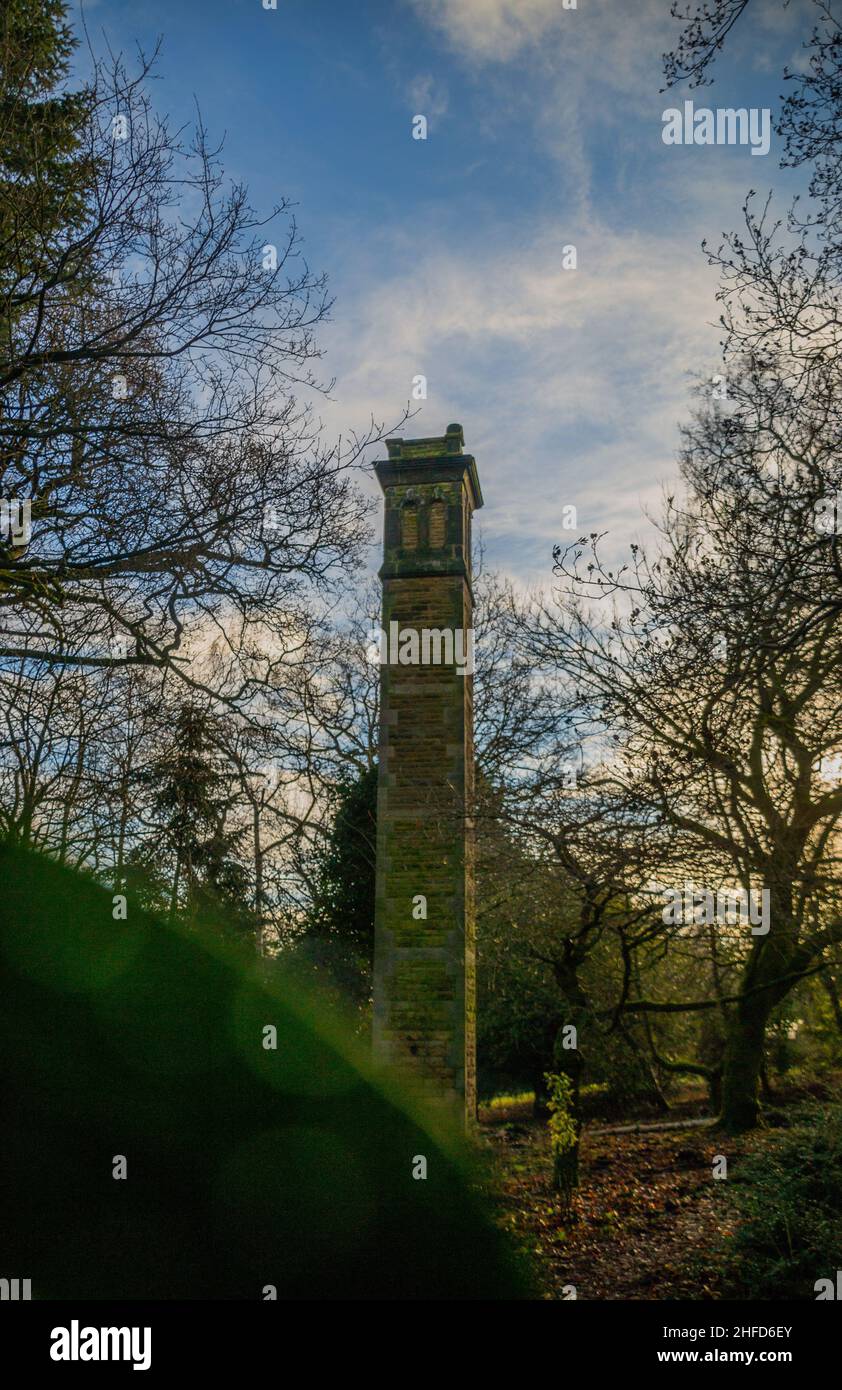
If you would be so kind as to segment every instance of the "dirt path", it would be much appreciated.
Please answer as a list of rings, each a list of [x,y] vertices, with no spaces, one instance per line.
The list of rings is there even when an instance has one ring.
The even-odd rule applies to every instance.
[[[483,1138],[493,1154],[497,1174],[500,1221],[529,1255],[544,1298],[563,1298],[565,1286],[574,1285],[578,1299],[701,1299],[717,1297],[715,1245],[727,1216],[712,1170],[714,1156],[723,1151],[723,1137],[705,1131],[710,1126],[691,1120],[586,1132],[583,1138],[580,1191],[576,1206],[577,1221],[566,1221],[551,1182],[551,1160],[546,1126],[525,1119],[520,1122],[482,1126]],[[740,1153],[731,1140],[726,1144],[729,1162]]]

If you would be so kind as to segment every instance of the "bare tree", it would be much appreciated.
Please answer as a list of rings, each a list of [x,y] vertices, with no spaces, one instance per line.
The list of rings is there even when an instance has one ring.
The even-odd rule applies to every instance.
[[[307,604],[351,565],[367,533],[366,506],[351,473],[369,437],[325,446],[310,409],[292,394],[324,389],[313,373],[315,327],[329,310],[323,281],[302,261],[295,221],[286,202],[258,220],[241,186],[227,186],[200,120],[189,142],[153,114],[144,90],[150,64],[130,78],[118,60],[109,70],[98,64],[74,133],[79,172],[72,211],[32,256],[27,244],[40,236],[38,182],[28,189],[27,217],[0,220],[3,297],[0,316],[0,491],[6,499],[31,500],[31,537],[22,544],[0,536],[0,658],[88,668],[134,664],[173,669],[186,683],[201,684],[193,656],[214,641],[227,653],[216,694],[240,708],[267,682],[301,627]]]
[[[817,490],[817,452],[800,468],[785,442],[798,429],[809,435],[815,422],[782,406],[770,418],[763,374],[742,378],[739,410],[732,414],[710,407],[688,431],[683,466],[687,497],[666,500],[662,547],[653,560],[633,546],[631,563],[615,572],[602,567],[597,536],[557,556],[558,606],[539,604],[527,642],[535,660],[565,671],[622,748],[638,789],[647,782],[652,813],[710,858],[711,867],[747,892],[769,891],[772,929],[750,941],[732,1015],[724,1078],[723,1119],[733,1129],[753,1124],[766,1025],[772,1008],[806,975],[820,967],[826,947],[842,932],[837,853],[842,787],[832,774],[841,750],[840,627],[835,613],[824,606],[824,596],[834,585],[835,539],[816,535]],[[713,1007],[716,1000],[685,1002],[627,1001],[629,1012]],[[587,547],[593,556],[585,571],[580,564]]]

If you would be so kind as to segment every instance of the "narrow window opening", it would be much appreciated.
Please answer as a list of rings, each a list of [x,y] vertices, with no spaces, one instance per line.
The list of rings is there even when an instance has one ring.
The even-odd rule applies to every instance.
[[[413,504],[402,507],[401,514],[401,542],[403,550],[415,550],[418,546],[418,516],[417,507]]]
[[[429,517],[429,539],[430,547],[435,549],[444,547],[445,541],[446,509],[444,501],[435,500],[431,503]]]

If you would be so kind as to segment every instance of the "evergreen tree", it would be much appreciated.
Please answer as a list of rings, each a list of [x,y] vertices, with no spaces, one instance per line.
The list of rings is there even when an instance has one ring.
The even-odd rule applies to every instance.
[[[220,766],[214,738],[213,720],[204,709],[189,703],[181,706],[176,718],[172,745],[152,764],[146,777],[158,787],[152,803],[160,822],[164,841],[174,860],[169,907],[170,915],[179,914],[192,923],[200,916],[238,933],[255,929],[248,906],[249,894],[247,871],[235,856],[244,831],[225,827],[228,799],[225,773]]]
[[[17,304],[8,298],[10,287],[51,275],[63,276],[59,266],[65,231],[81,224],[92,171],[89,161],[79,153],[79,131],[89,112],[92,98],[89,91],[69,92],[63,90],[76,41],[67,22],[65,0],[4,0],[0,22],[0,268],[0,290],[5,314],[13,315]]]
[[[375,764],[353,780],[343,781],[337,791],[337,808],[331,831],[317,858],[313,880],[313,909],[302,939],[306,955],[323,969],[333,985],[359,1007],[370,1001],[374,946],[377,780],[377,768]]]

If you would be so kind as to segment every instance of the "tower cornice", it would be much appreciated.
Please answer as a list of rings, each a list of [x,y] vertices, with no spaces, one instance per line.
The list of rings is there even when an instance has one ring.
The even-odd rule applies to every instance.
[[[472,455],[463,453],[464,437],[461,424],[450,424],[444,436],[405,440],[399,437],[385,440],[389,458],[374,462],[374,468],[384,493],[388,487],[422,485],[465,480],[472,511],[482,507],[483,499],[475,460]]]

